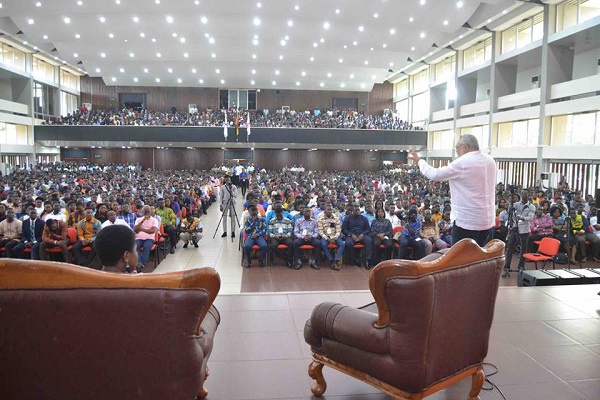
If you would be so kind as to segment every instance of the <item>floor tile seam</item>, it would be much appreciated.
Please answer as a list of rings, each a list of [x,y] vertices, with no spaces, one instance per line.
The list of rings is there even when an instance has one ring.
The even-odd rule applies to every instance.
[[[521,347],[516,349],[523,355],[528,358],[540,367],[556,378],[557,381],[563,382],[567,382],[564,380],[554,372],[542,364],[532,356],[524,351]],[[545,347],[549,347],[551,346],[547,346]]]
[[[546,326],[559,333],[560,334],[565,336],[574,341],[575,343],[583,346],[583,343],[579,342],[577,339],[577,338],[572,337],[568,334],[553,326],[546,321],[544,320],[539,321],[544,324]]]

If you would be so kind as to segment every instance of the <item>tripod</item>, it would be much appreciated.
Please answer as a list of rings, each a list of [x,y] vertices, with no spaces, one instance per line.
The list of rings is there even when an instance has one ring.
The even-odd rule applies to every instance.
[[[240,226],[239,218],[238,218],[233,201],[233,194],[231,190],[231,183],[224,185],[225,190],[228,190],[229,196],[227,203],[223,209],[221,216],[217,224],[213,238],[214,239],[224,217],[227,209],[229,211],[230,215],[228,215],[228,218],[231,218],[231,214],[234,216],[238,227]],[[234,238],[232,235],[231,239],[232,243]]]
[[[511,203],[508,210],[508,216],[507,235],[506,242],[507,244],[514,240],[515,242],[513,250],[521,254],[523,244],[518,229],[518,221],[514,204]],[[513,270],[505,268],[503,272],[502,277],[510,277],[510,272],[517,272],[517,270]],[[506,254],[507,259],[509,256],[512,260],[512,253],[510,254]]]

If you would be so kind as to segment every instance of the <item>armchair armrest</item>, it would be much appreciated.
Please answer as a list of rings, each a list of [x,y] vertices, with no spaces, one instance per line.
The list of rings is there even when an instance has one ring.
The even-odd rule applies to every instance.
[[[402,276],[416,278],[448,269],[458,268],[488,259],[504,257],[504,243],[496,239],[489,242],[483,248],[471,239],[463,239],[446,251],[440,256],[436,255],[416,261],[402,260],[391,260],[380,263],[371,273],[369,279],[369,286],[378,308],[378,318],[375,324],[376,327],[387,327],[390,317],[390,309],[385,294],[385,287],[388,279]]]
[[[329,338],[354,348],[373,353],[385,354],[389,352],[388,329],[376,329],[374,325],[377,320],[377,315],[367,311],[356,309],[336,303],[326,302],[319,305],[314,309],[310,319],[306,323],[304,331],[305,340],[309,343],[314,351],[321,353],[322,342],[323,338]]]

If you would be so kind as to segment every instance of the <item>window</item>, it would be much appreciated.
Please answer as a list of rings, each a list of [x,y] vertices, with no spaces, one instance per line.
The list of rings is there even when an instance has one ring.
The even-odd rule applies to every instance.
[[[517,26],[517,48],[521,48],[530,43],[531,43],[532,33],[532,20],[528,19]]]
[[[581,114],[558,116],[552,118],[551,146],[582,145],[591,145],[600,143],[600,125],[598,113],[586,113]]]
[[[18,69],[25,70],[25,53],[7,44],[3,43],[1,48],[2,56],[0,60],[2,62],[6,65]]]
[[[600,15],[600,3],[596,0],[579,0],[579,10],[578,23],[581,23]]]
[[[454,55],[440,62],[435,65],[435,82],[439,82],[451,79],[453,79],[455,70],[456,60],[456,56]]]
[[[512,27],[502,32],[502,54],[506,53],[515,49],[516,47],[516,35],[517,29],[516,27]]]
[[[65,116],[68,114],[72,114],[78,107],[78,96],[69,93],[61,90],[61,110],[60,114]]]
[[[395,110],[397,117],[398,118],[404,121],[408,121],[409,119],[409,99],[405,99],[395,103]]]
[[[407,97],[409,92],[409,79],[407,78],[395,84],[395,93],[394,97],[398,99],[401,98]]]
[[[489,125],[484,125],[480,126],[476,126],[472,127],[462,128],[460,134],[462,135],[466,134],[470,134],[476,137],[478,141],[480,150],[484,151],[488,146]]]
[[[34,88],[33,92],[34,100],[34,112],[36,118],[46,119],[56,114],[54,97],[56,92],[55,88],[49,86],[36,81],[34,81]]]
[[[0,144],[15,144],[24,145],[28,144],[28,139],[27,141],[28,133],[27,135],[28,130],[27,126],[23,125],[17,125],[5,123],[0,123]]]
[[[539,119],[532,119],[530,120],[520,121],[503,123],[499,124],[497,145],[499,148],[514,147],[536,147],[538,143],[539,131]]]
[[[412,97],[412,118],[410,121],[411,123],[416,124],[420,126],[427,122],[429,115],[429,105],[430,107],[429,91],[420,94]]]
[[[596,0],[569,0],[562,3],[557,6],[557,31],[563,30],[570,27],[596,17],[600,15],[600,3]]]
[[[33,56],[32,65],[32,75],[36,78],[41,79],[46,81],[55,82],[55,66],[35,56]]]
[[[72,89],[77,90],[79,89],[79,78],[78,76],[67,71],[61,68],[60,75],[60,82],[62,86]]]
[[[430,69],[426,68],[421,71],[415,74],[410,78],[412,82],[412,89],[413,93],[419,93],[424,91],[429,88],[429,70]]]
[[[464,50],[463,55],[463,69],[467,69],[482,64],[486,61],[491,59],[492,55],[492,42],[491,37],[482,41],[471,47]]]
[[[220,109],[256,109],[256,90],[220,90],[219,93],[220,105]]]
[[[429,142],[428,149],[431,150],[452,149],[454,142],[454,132],[451,130],[446,130],[444,131],[435,131],[430,133],[430,138]]]

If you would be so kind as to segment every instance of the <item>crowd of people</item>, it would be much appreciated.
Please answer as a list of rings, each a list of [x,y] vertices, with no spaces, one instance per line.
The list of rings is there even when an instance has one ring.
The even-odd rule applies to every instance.
[[[191,110],[193,112],[179,111],[174,107],[168,111],[152,111],[145,109],[139,110],[129,109],[113,110],[89,109],[82,107],[71,113],[46,122],[50,124],[57,125],[104,125],[127,126],[186,126],[209,127],[222,127],[226,124],[234,129],[247,127],[249,113],[250,115],[250,127],[290,128],[376,129],[391,130],[421,130],[416,127],[396,117],[390,113],[382,115],[370,115],[351,109],[334,109],[303,111],[285,110],[270,111],[266,109],[254,111],[229,109],[225,110],[210,110],[203,111]]]
[[[288,268],[299,269],[307,262],[310,267],[318,269],[324,259],[333,270],[339,269],[342,255],[346,253],[351,261],[367,269],[388,258],[422,257],[434,251],[451,245],[454,225],[451,215],[450,185],[446,182],[434,182],[425,177],[416,165],[393,166],[376,172],[360,171],[338,172],[316,171],[294,166],[278,171],[269,171],[256,166],[217,166],[207,171],[152,171],[129,165],[96,166],[59,162],[18,169],[3,178],[0,199],[0,247],[6,257],[48,259],[55,252],[80,265],[92,265],[98,233],[112,225],[126,226],[134,232],[137,256],[135,265],[127,265],[130,272],[143,270],[150,255],[148,250],[162,238],[166,249],[173,254],[179,245],[197,247],[203,233],[202,216],[215,201],[223,211],[240,197],[235,184],[230,185],[226,175],[232,175],[241,183],[240,171],[245,174],[248,184],[243,206],[240,231],[227,214],[223,220],[223,233],[240,234],[244,242],[244,266],[251,266],[254,245],[258,246],[258,264],[264,265],[269,248],[283,259]],[[599,262],[600,227],[592,198],[573,194],[567,198],[558,191],[540,191],[537,187],[521,193],[523,201],[513,195],[515,188],[506,188],[501,184],[496,187],[498,225],[492,234],[508,242],[508,254],[512,255],[513,241],[526,238],[520,252],[536,250],[532,240],[551,234],[559,238],[568,250],[572,261],[586,261],[587,256]],[[552,227],[538,219],[537,214],[546,217],[548,212],[552,218]],[[592,242],[591,253],[586,253],[585,241]],[[518,213],[508,213],[511,201]],[[508,235],[510,229],[517,230],[522,235]],[[69,228],[75,229],[75,236],[69,236]],[[469,206],[476,210],[481,206],[474,203]]]

